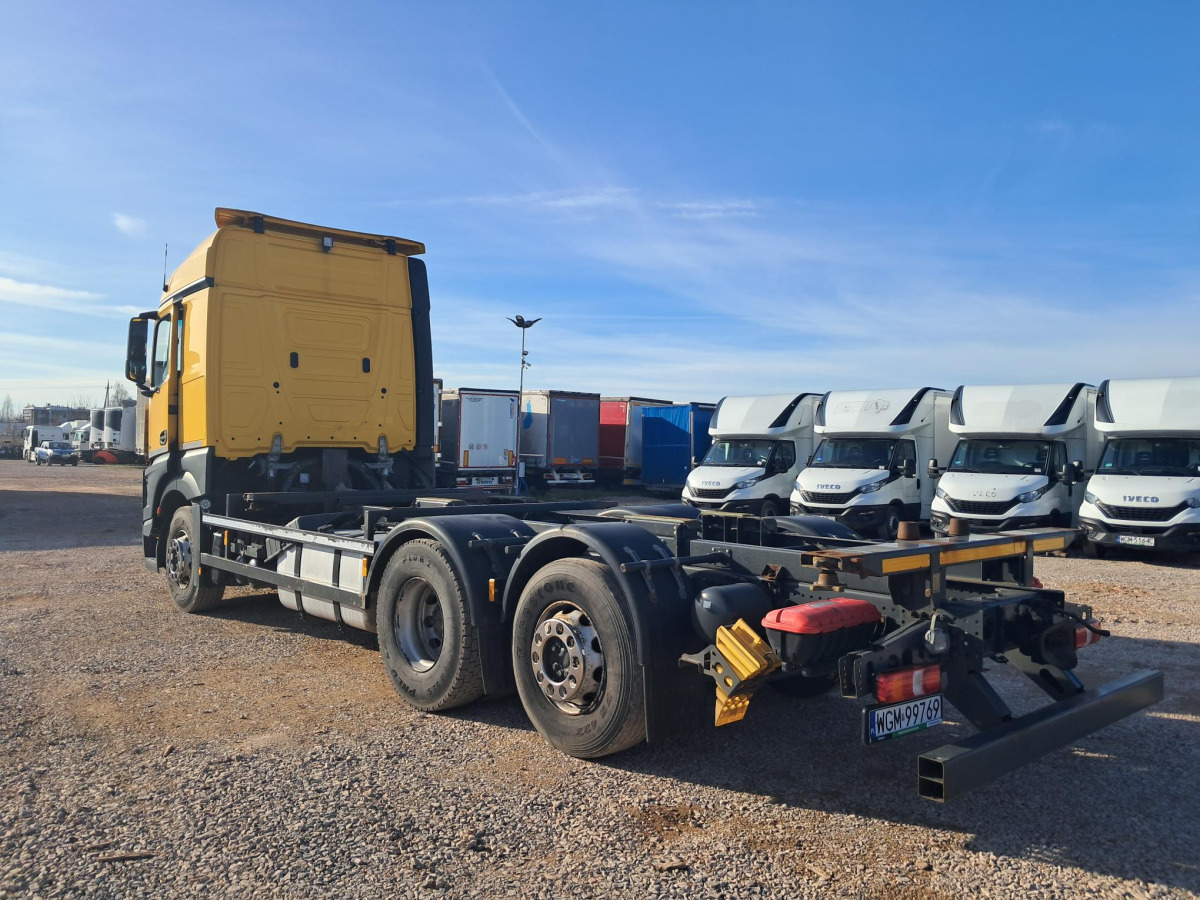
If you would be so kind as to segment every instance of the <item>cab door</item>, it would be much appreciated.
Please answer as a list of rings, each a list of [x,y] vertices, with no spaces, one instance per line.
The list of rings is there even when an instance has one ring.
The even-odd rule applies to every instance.
[[[177,433],[179,381],[179,333],[182,322],[180,306],[174,306],[169,314],[157,320],[150,341],[150,353],[147,386],[152,392],[147,399],[145,419],[146,433],[144,437],[147,456],[151,458],[178,446]]]

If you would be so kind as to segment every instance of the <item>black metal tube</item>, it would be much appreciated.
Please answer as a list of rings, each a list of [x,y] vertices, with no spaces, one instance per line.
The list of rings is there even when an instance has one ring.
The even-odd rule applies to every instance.
[[[693,565],[705,563],[729,563],[729,557],[725,554],[716,553],[698,556],[675,557],[645,560],[637,562],[622,563],[619,570],[623,573],[635,573],[660,568],[680,568],[685,565]]]
[[[951,800],[1072,742],[1161,700],[1163,696],[1163,672],[1155,670],[1143,670],[1055,703],[954,744],[948,744],[918,757],[918,792],[920,796],[940,802]]]

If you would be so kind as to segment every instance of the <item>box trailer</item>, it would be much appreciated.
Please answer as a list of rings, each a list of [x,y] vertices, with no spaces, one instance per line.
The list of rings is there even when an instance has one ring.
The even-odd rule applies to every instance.
[[[693,402],[663,407],[651,407],[643,410],[643,456],[642,479],[644,485],[653,490],[675,493],[682,489],[689,472],[703,459],[711,444],[709,427],[715,408],[714,404]]]
[[[595,482],[594,474],[599,464],[599,432],[600,394],[548,390],[526,391],[522,399],[520,442],[520,457],[529,475],[548,484],[590,484]]]
[[[443,464],[441,469],[455,485],[481,487],[497,490],[512,490],[515,481],[519,394],[514,391],[461,388],[442,391],[440,403],[442,427],[439,446]]]
[[[601,398],[600,406],[599,439],[599,469],[613,482],[620,481],[628,485],[640,484],[643,459],[643,412],[648,408],[671,406],[669,401],[633,397],[613,398]]]

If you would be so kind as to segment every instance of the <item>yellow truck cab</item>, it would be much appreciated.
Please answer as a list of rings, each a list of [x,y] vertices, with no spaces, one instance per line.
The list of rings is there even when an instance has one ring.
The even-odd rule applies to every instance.
[[[174,270],[157,308],[130,321],[126,373],[146,398],[143,532],[145,565],[153,571],[167,567],[172,521],[179,510],[193,505],[206,510],[219,498],[245,491],[306,492],[424,488],[434,485],[434,406],[428,287],[421,243],[399,238],[322,227],[221,207],[215,213],[217,229]]]

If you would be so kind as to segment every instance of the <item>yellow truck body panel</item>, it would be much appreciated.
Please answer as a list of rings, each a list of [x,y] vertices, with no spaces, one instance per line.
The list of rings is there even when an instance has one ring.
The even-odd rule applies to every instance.
[[[233,459],[270,453],[276,434],[283,454],[307,447],[359,448],[376,453],[382,436],[390,452],[414,448],[416,431],[416,384],[408,256],[424,252],[423,245],[407,240],[307,225],[235,210],[217,209],[217,229],[175,270],[164,292],[160,315],[165,317],[177,303],[183,310],[177,431],[180,450],[213,446],[218,457]],[[154,452],[165,415],[148,416],[148,447]]]

